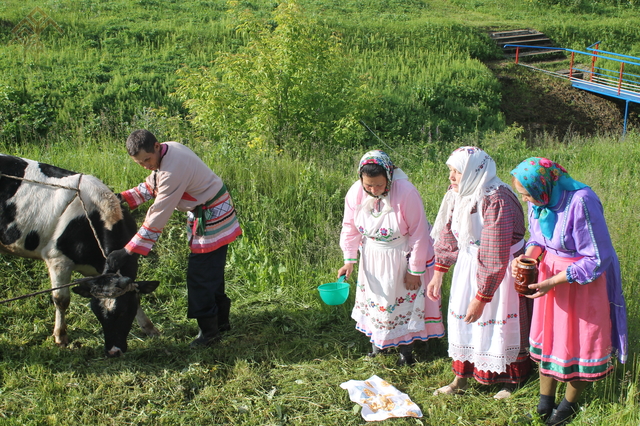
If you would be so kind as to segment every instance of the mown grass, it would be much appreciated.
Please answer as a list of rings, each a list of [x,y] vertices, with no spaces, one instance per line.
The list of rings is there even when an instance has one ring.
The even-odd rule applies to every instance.
[[[141,277],[161,280],[161,287],[142,302],[163,335],[155,339],[145,338],[135,326],[130,336],[130,350],[123,359],[108,360],[103,357],[100,328],[84,300],[74,296],[69,313],[71,348],[56,348],[50,336],[54,310],[45,295],[1,306],[4,321],[0,327],[0,417],[5,424],[209,424],[258,425],[293,424],[306,425],[363,424],[358,409],[339,386],[344,380],[368,378],[375,373],[408,394],[424,411],[423,419],[397,419],[394,424],[426,424],[507,425],[521,421],[537,402],[537,380],[533,377],[511,400],[498,402],[490,398],[496,390],[474,384],[466,397],[432,397],[432,390],[452,379],[444,339],[417,347],[419,363],[413,368],[395,368],[395,356],[367,359],[368,340],[356,330],[349,316],[352,300],[336,308],[321,304],[315,287],[333,280],[342,258],[337,244],[342,210],[342,198],[352,181],[360,150],[302,161],[285,155],[249,154],[223,146],[192,140],[186,134],[182,141],[191,145],[226,181],[234,197],[246,235],[231,245],[228,267],[228,291],[233,300],[232,319],[234,328],[218,347],[192,352],[187,345],[196,332],[195,322],[185,319],[184,267],[187,256],[182,217],[176,213],[153,253],[142,261]],[[583,402],[584,411],[573,424],[636,424],[638,420],[638,314],[640,310],[636,285],[640,270],[634,259],[638,204],[634,170],[627,161],[640,156],[640,137],[633,133],[626,138],[576,139],[564,143],[548,142],[531,149],[518,140],[516,130],[473,141],[484,147],[496,158],[503,180],[515,164],[530,155],[546,155],[566,166],[575,178],[592,185],[602,198],[614,242],[621,259],[629,312],[632,358],[626,366],[618,365],[615,375],[589,388]],[[67,168],[93,173],[119,191],[144,179],[145,171],[129,161],[119,140],[98,144],[70,141],[50,147],[13,146],[14,154],[33,157]],[[399,166],[405,169],[423,195],[429,219],[433,220],[447,183],[444,160],[453,143],[445,151],[429,154],[414,148],[386,148]],[[47,287],[47,276],[41,263],[3,256],[1,294],[7,297]]]
[[[429,220],[433,221],[447,186],[445,160],[453,148],[465,144],[482,145],[497,161],[501,178],[508,181],[511,168],[530,155],[544,155],[564,164],[575,178],[592,186],[601,197],[614,243],[620,257],[629,312],[631,359],[626,365],[617,365],[615,374],[587,389],[576,425],[639,424],[640,353],[637,236],[639,203],[636,164],[640,155],[640,136],[633,131],[622,141],[616,136],[558,140],[543,136],[532,146],[523,143],[519,127],[503,128],[495,80],[481,63],[500,54],[486,36],[487,29],[532,27],[549,34],[561,46],[581,49],[600,39],[605,49],[640,55],[640,12],[632,2],[571,2],[563,7],[549,5],[550,1],[434,0],[305,1],[301,4],[323,24],[336,30],[385,105],[371,124],[385,142],[369,137],[370,145],[340,151],[330,146],[300,154],[245,150],[243,140],[223,145],[191,131],[184,119],[187,112],[171,95],[178,67],[208,65],[219,49],[232,51],[242,42],[227,25],[224,1],[22,1],[0,2],[0,72],[0,124],[11,123],[0,137],[0,152],[23,156],[99,177],[116,191],[131,188],[147,175],[126,156],[123,139],[133,128],[147,127],[164,140],[178,140],[192,147],[226,182],[235,200],[245,235],[231,245],[227,270],[228,291],[233,301],[232,314],[233,329],[216,348],[192,352],[187,345],[197,332],[195,322],[186,319],[185,269],[187,254],[183,216],[175,213],[151,255],[141,261],[141,278],[161,280],[162,285],[142,303],[163,336],[149,340],[134,326],[125,358],[105,360],[100,327],[84,299],[73,296],[68,316],[71,345],[58,349],[52,340],[53,306],[46,294],[0,306],[0,425],[148,424],[153,425],[360,425],[365,423],[339,383],[376,374],[410,395],[423,411],[424,418],[389,420],[397,425],[507,425],[523,423],[537,402],[537,381],[535,376],[508,401],[493,401],[495,390],[473,384],[466,397],[432,397],[432,390],[452,380],[445,338],[418,347],[418,364],[412,368],[395,368],[395,356],[366,359],[368,344],[349,316],[354,296],[344,305],[329,308],[320,301],[315,287],[333,280],[342,258],[338,243],[344,193],[355,179],[355,166],[362,153],[372,147],[385,149],[421,191]],[[0,296],[5,299],[49,287],[43,263],[4,256],[0,258]],[[65,31],[44,30],[42,52],[27,51],[13,42],[12,27],[38,5]],[[266,16],[273,3],[245,1],[244,6]],[[145,208],[134,214],[141,223]]]

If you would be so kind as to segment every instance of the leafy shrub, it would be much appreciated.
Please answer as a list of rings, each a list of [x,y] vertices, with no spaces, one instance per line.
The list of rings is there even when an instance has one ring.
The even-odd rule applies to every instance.
[[[230,12],[237,27],[236,32],[249,41],[235,53],[219,53],[213,67],[194,70],[188,67],[179,70],[179,84],[176,93],[184,102],[192,114],[194,123],[217,137],[248,141],[249,145],[261,148],[271,146],[302,152],[312,144],[322,143],[328,145],[349,143],[361,132],[356,121],[373,108],[375,103],[365,82],[352,73],[353,67],[341,46],[340,39],[308,18],[294,1],[282,3],[274,10],[271,21],[261,22],[250,12],[241,10],[236,2],[232,2]]]
[[[45,94],[34,96],[24,90],[18,90],[10,86],[0,86],[0,137],[17,142],[21,141],[26,135],[43,135],[55,117],[54,111]]]

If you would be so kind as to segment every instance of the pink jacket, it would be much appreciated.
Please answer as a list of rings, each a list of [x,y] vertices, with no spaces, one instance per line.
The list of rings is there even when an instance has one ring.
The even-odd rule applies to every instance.
[[[426,217],[421,196],[415,187],[406,179],[399,179],[393,181],[388,197],[392,207],[397,218],[401,235],[408,235],[408,246],[411,251],[408,268],[410,273],[414,275],[421,275],[425,273],[427,267],[433,266],[434,258],[433,240],[430,236],[431,226]],[[369,195],[365,193],[359,180],[352,185],[345,197],[345,206],[342,230],[340,237],[340,246],[343,251],[345,263],[356,263],[358,250],[363,237],[354,224],[355,207],[365,200]]]

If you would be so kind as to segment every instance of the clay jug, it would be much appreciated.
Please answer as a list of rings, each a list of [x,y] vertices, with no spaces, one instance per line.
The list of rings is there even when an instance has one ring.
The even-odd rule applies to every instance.
[[[529,284],[537,283],[538,272],[536,260],[531,258],[523,257],[517,260],[517,271],[514,284],[516,292],[523,295],[533,295],[537,290],[528,288]]]

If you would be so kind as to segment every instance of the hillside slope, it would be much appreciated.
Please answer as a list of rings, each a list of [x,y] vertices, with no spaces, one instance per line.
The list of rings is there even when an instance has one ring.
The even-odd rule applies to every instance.
[[[512,64],[494,64],[490,65],[501,85],[502,100],[501,107],[507,124],[517,124],[523,127],[528,138],[533,139],[543,133],[551,134],[561,138],[573,134],[585,135],[612,134],[622,134],[625,104],[621,101],[573,88],[568,81],[526,68]],[[630,103],[629,111],[628,129],[640,127],[640,106]]]

